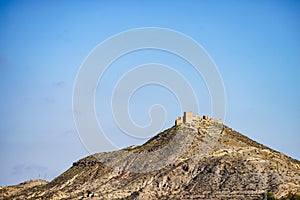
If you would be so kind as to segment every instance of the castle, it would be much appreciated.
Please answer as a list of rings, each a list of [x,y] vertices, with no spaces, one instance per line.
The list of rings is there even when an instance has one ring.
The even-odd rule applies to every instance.
[[[177,126],[183,123],[191,123],[193,119],[198,120],[200,119],[199,115],[197,114],[193,116],[191,111],[187,111],[189,112],[184,112],[183,116],[177,117],[179,118],[175,120],[175,125]]]
[[[175,121],[175,125],[177,126],[183,123],[185,124],[186,123],[191,123],[193,119],[194,120],[200,120],[200,118],[198,114],[195,114],[194,117],[191,111],[187,111],[189,112],[184,112],[183,116],[178,117]],[[208,116],[204,115],[203,118],[204,120],[208,120],[209,118]],[[220,120],[214,120],[220,122],[222,121]]]

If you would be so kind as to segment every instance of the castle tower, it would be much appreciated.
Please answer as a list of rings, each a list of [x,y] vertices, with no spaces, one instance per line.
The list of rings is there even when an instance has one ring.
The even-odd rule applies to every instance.
[[[190,111],[188,112],[184,112],[183,119],[183,123],[191,123],[192,121],[193,115],[192,117],[192,112]]]

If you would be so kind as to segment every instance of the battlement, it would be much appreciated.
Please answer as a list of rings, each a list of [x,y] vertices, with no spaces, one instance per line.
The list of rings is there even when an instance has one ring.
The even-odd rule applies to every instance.
[[[179,116],[175,121],[175,125],[177,126],[181,124],[191,123],[194,120],[201,120],[201,119],[198,114],[193,115],[191,111],[188,111],[183,113],[183,116]],[[220,123],[221,123],[221,119],[217,119],[209,118],[208,116],[204,115],[203,114],[202,120],[209,120],[214,121]]]

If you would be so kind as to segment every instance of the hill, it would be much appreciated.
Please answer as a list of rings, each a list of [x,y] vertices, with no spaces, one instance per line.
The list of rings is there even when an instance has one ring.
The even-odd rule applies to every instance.
[[[49,183],[35,185],[11,192],[7,192],[7,187],[1,188],[2,199],[123,199],[263,199],[272,193],[277,198],[283,198],[291,193],[300,195],[300,162],[254,141],[221,123],[217,120],[205,117],[204,119],[197,118],[188,123],[182,123],[160,133],[141,146],[133,146],[117,151],[100,153],[78,160],[65,172]]]

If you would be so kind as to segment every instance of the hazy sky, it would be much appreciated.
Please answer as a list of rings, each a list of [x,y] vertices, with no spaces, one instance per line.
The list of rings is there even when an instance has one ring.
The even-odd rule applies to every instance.
[[[257,141],[294,158],[300,159],[300,89],[300,1],[227,1],[68,1],[0,1],[0,89],[1,93],[0,116],[0,156],[1,160],[0,185],[14,184],[29,179],[44,178],[51,180],[70,167],[74,161],[88,155],[75,130],[72,112],[72,95],[75,78],[81,64],[91,51],[101,42],[111,36],[130,29],[144,27],[160,27],[172,29],[188,35],[204,47],[216,64],[223,80],[226,91],[227,100],[225,124]],[[152,50],[146,50],[127,55],[118,60],[103,78],[103,93],[96,93],[96,102],[101,102],[112,89],[115,83],[126,71],[137,65],[150,62],[163,63],[173,67],[198,87],[197,96],[200,100],[200,114],[210,115],[211,110],[209,94],[202,79],[196,76],[183,60],[169,53]],[[148,120],[147,111],[152,104],[158,102],[165,105],[168,114],[165,128],[171,127],[175,118],[180,114],[176,99],[166,90],[155,85],[146,87],[134,94],[130,103],[133,118],[137,123],[146,124]],[[100,112],[102,108],[109,110],[108,104],[96,103],[97,115],[107,122],[107,130],[112,132],[112,140],[121,147],[137,144],[141,144],[146,141],[123,137],[119,139],[115,126]]]

